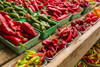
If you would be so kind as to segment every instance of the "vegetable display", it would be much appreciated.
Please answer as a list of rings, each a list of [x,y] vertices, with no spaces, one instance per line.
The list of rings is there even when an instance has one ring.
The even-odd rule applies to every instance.
[[[38,51],[44,53],[46,52],[46,57],[51,58],[52,58],[61,50],[67,46],[68,46],[65,41],[59,40],[55,37],[54,36],[52,40],[47,39],[43,41],[42,40],[42,45],[44,45],[44,48],[39,48]]]
[[[27,15],[27,21],[34,27],[40,30],[45,31],[53,26],[57,24],[57,22],[51,20],[51,18],[50,20],[51,16],[43,14],[41,14],[38,12],[39,13],[35,13],[31,16],[30,14],[29,17]]]
[[[27,50],[25,51],[28,52],[24,57],[22,60],[18,60],[13,66],[14,67],[42,67],[42,65],[43,65],[47,62],[43,59],[45,58],[45,54],[41,53],[36,53],[35,51]]]
[[[20,23],[22,22],[16,21],[14,21],[10,18],[11,17],[5,14],[4,16],[4,14],[0,14],[1,17],[0,22],[1,20],[0,24],[1,22],[0,27],[0,36],[4,37],[5,39],[12,43],[16,46],[20,46],[19,45],[26,47],[25,48],[27,47],[22,44],[27,42],[32,38],[37,36],[37,33],[36,32],[30,24],[26,22]],[[25,36],[25,34],[27,35],[29,36]]]

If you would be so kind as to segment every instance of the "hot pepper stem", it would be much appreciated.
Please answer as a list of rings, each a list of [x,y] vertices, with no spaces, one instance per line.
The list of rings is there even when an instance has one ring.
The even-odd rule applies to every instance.
[[[27,50],[27,47],[20,42],[19,45],[21,45],[21,46],[26,48]]]

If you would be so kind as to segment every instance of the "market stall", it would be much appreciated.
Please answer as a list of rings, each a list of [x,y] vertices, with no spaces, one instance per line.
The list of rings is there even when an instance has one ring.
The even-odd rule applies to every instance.
[[[0,14],[1,20],[0,18],[1,23],[0,30],[0,62],[1,60],[0,65],[2,67],[26,67],[30,66],[41,67],[74,67],[79,61],[89,50],[96,42],[100,37],[100,19],[99,21],[100,13],[100,9],[99,2],[95,3],[93,2],[89,2],[92,4],[90,5],[88,1],[74,1],[74,0],[70,2],[62,1],[55,3],[54,1],[50,1],[48,0],[48,3],[45,2],[47,1],[33,1],[35,0],[29,1],[30,0],[24,1],[19,1],[21,0],[15,2],[12,0],[8,1],[10,0],[5,1],[1,0],[0,3],[1,3]],[[84,63],[84,61],[81,62]],[[8,4],[8,8],[7,6]]]

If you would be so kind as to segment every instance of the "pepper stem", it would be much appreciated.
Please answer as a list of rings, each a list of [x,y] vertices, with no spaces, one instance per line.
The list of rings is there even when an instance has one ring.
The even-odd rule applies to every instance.
[[[27,50],[27,47],[20,42],[19,45],[21,45],[21,46],[26,48]]]

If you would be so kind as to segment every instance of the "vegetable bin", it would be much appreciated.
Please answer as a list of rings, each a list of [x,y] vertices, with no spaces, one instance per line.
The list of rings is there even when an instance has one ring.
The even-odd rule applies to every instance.
[[[92,7],[89,6],[85,8],[83,8],[83,10],[82,15],[86,14],[90,9]]]
[[[6,40],[2,37],[0,35],[0,41],[10,48],[11,49],[18,54],[20,54],[26,50],[26,48],[19,45],[20,46],[16,46],[10,42]],[[37,32],[38,35],[35,37],[31,39],[27,42],[22,45],[25,45],[27,48],[28,49],[36,44],[39,38],[40,34],[41,33]]]
[[[70,13],[68,17],[64,19],[59,21],[59,26],[61,26],[67,23],[67,21],[68,23],[72,15],[73,14],[71,14]]]
[[[82,12],[82,10],[80,10],[80,11],[74,14],[72,14],[72,17],[70,19],[71,21],[78,18],[78,16],[79,18]]]

